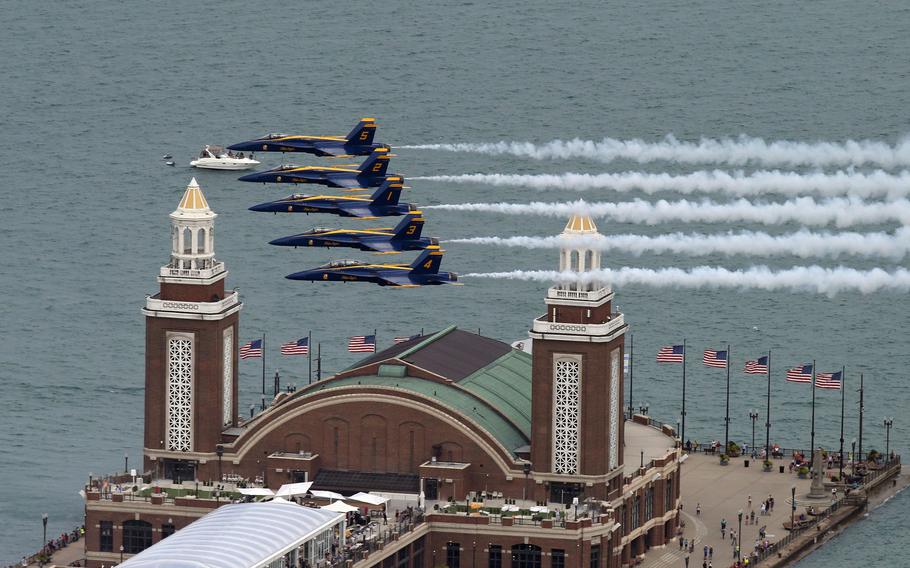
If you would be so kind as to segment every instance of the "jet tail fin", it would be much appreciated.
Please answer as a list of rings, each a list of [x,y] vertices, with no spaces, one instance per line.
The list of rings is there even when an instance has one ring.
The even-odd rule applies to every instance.
[[[437,245],[431,245],[424,250],[411,265],[412,273],[437,274],[439,270],[443,256],[443,250]]]
[[[410,211],[404,218],[393,230],[394,234],[392,239],[416,239],[420,238],[422,230],[425,220],[420,211]]]
[[[346,137],[348,142],[367,145],[372,144],[376,128],[375,118],[362,118],[354,128]]]
[[[358,168],[362,174],[366,174],[370,176],[385,176],[391,156],[389,148],[376,148],[372,153]]]
[[[371,205],[398,205],[401,192],[403,188],[403,178],[396,176],[390,176],[379,186],[372,196],[372,201]]]

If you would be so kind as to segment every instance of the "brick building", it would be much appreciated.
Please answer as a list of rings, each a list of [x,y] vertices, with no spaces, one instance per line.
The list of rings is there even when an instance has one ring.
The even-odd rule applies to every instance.
[[[532,321],[528,340],[511,345],[452,327],[412,339],[365,358],[347,370],[293,392],[279,394],[267,410],[245,421],[237,413],[237,340],[241,304],[236,291],[225,292],[225,264],[214,259],[214,215],[194,179],[172,216],[171,261],[159,271],[160,292],[146,299],[146,381],[144,469],[153,479],[205,484],[211,480],[258,479],[273,489],[288,482],[312,480],[315,488],[341,492],[380,491],[425,496],[428,513],[422,526],[358,564],[421,568],[443,565],[527,568],[617,568],[652,546],[662,546],[677,533],[680,453],[672,428],[651,425],[646,416],[623,416],[623,349],[627,323],[613,307],[613,290],[593,279],[552,286],[545,297],[546,313]],[[137,552],[223,503],[212,499],[148,497],[88,491],[86,505],[86,549],[89,566],[98,566]],[[566,227],[559,265],[561,271],[586,272],[600,268],[599,250],[577,246],[601,237],[590,218],[574,215]],[[438,504],[484,499],[493,502],[546,506],[562,513],[522,524],[516,519],[444,513]]]

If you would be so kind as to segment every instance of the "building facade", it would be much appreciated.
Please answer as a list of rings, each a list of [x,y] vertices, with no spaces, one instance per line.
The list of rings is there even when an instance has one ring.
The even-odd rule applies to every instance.
[[[600,237],[590,217],[573,216],[563,234],[566,244],[560,255],[560,270],[573,277],[548,289],[545,314],[532,321],[528,339],[516,347],[452,327],[407,341],[368,357],[344,371],[291,393],[279,393],[268,409],[245,421],[237,416],[236,377],[239,312],[242,306],[236,292],[224,292],[225,265],[214,258],[214,215],[196,184],[192,182],[171,218],[173,242],[170,262],[159,273],[160,292],[146,300],[146,379],[145,472],[154,479],[207,484],[239,479],[256,480],[272,488],[294,481],[314,480],[314,488],[341,492],[382,491],[426,496],[426,522],[362,563],[424,568],[442,565],[528,568],[579,566],[617,568],[651,547],[661,546],[676,535],[680,453],[673,429],[652,426],[646,416],[623,416],[623,348],[627,324],[613,306],[613,289],[595,279],[601,256],[593,243]],[[98,567],[132,537],[135,521],[156,541],[220,504],[212,499],[151,497],[137,501],[90,488],[86,500],[87,561]],[[506,518],[447,513],[446,503],[468,501],[546,506],[561,514],[524,523]]]

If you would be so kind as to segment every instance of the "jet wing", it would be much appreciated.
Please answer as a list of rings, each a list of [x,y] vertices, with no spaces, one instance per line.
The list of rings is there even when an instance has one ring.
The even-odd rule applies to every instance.
[[[379,276],[379,279],[385,283],[388,286],[403,288],[411,288],[420,287],[420,285],[415,283],[405,275],[396,275],[394,276]]]
[[[322,157],[335,157],[337,158],[350,156],[342,146],[320,146],[316,145],[314,147],[316,155]]]
[[[359,243],[375,252],[380,253],[396,253],[400,251],[395,250],[389,241],[383,240],[373,240],[371,241],[362,241]]]
[[[334,178],[327,178],[327,184],[334,187],[349,189],[356,188],[361,188],[362,184],[355,178],[347,177],[338,177]]]
[[[366,206],[350,207],[339,206],[339,209],[343,211],[346,215],[358,218],[365,219],[375,219],[376,217],[374,213]]]

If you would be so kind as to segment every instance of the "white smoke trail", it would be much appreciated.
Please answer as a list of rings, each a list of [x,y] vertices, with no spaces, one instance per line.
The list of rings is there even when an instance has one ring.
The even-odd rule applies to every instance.
[[[620,159],[626,159],[642,163],[665,161],[693,164],[700,163],[719,163],[733,165],[757,164],[767,166],[840,166],[869,164],[889,168],[910,165],[910,139],[903,139],[894,145],[879,141],[869,140],[830,142],[767,141],[763,139],[745,136],[717,139],[703,138],[696,142],[681,141],[668,134],[662,141],[650,142],[639,139],[624,140],[608,138],[598,141],[575,139],[566,141],[556,140],[541,144],[522,142],[432,144],[401,146],[407,148],[479,153],[491,155],[507,154],[541,160],[548,159],[587,158],[608,162]]]
[[[586,272],[522,271],[479,273],[466,274],[465,277],[539,281],[550,282],[601,282],[617,286],[638,285],[695,289],[700,288],[713,288],[756,289],[770,291],[782,290],[815,292],[832,296],[843,291],[857,291],[864,294],[885,290],[910,291],[910,270],[899,268],[889,272],[879,268],[864,271],[842,267],[826,268],[817,266],[799,267],[778,271],[774,271],[765,266],[756,266],[743,270],[731,270],[715,267],[701,266],[687,270],[676,268],[651,269],[624,267],[616,270],[606,269]]]
[[[901,227],[892,234],[883,232],[869,233],[844,232],[840,233],[800,231],[777,236],[762,232],[747,231],[718,234],[687,234],[679,232],[655,236],[628,234],[621,235],[571,236],[557,236],[478,237],[448,240],[454,243],[483,244],[512,247],[552,249],[567,248],[579,248],[605,251],[623,251],[639,256],[645,253],[670,253],[694,256],[723,255],[729,256],[740,255],[763,257],[794,256],[801,258],[838,258],[843,256],[882,257],[897,261],[910,254],[910,227]]]
[[[754,204],[742,198],[728,203],[718,203],[706,200],[700,202],[685,200],[673,201],[659,200],[654,203],[639,199],[623,202],[587,202],[580,200],[574,202],[484,203],[446,204],[427,206],[421,208],[461,211],[476,211],[523,215],[537,215],[561,217],[577,214],[608,218],[621,222],[653,225],[664,222],[741,222],[773,225],[797,223],[809,226],[821,226],[831,224],[842,227],[864,224],[879,224],[896,221],[904,225],[910,224],[910,201],[903,199],[887,202],[867,202],[853,198],[840,198],[817,201],[809,196],[783,202]]]
[[[893,175],[880,169],[867,173],[844,170],[828,174],[819,172],[802,174],[796,172],[760,171],[749,174],[740,171],[728,172],[720,170],[700,171],[679,175],[660,173],[626,172],[593,174],[575,173],[527,175],[511,174],[474,174],[427,176],[415,178],[453,183],[481,183],[496,186],[520,186],[539,190],[552,189],[579,191],[606,189],[620,192],[639,191],[650,194],[662,191],[671,191],[687,194],[698,192],[723,193],[741,196],[772,194],[795,196],[813,193],[829,197],[848,195],[867,198],[879,197],[896,198],[910,196],[910,171],[903,170]]]

